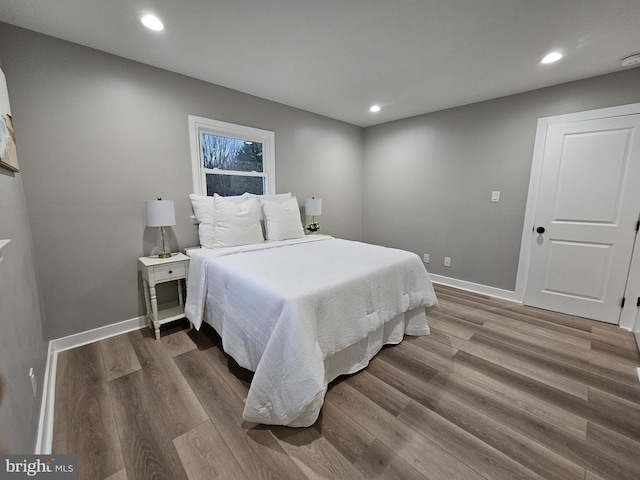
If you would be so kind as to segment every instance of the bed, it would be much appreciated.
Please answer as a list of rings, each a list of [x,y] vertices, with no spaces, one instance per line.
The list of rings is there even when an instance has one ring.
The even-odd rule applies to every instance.
[[[275,239],[266,228],[266,241],[189,250],[190,264],[185,315],[197,330],[205,323],[212,326],[221,337],[224,350],[241,366],[254,372],[243,414],[245,420],[256,423],[304,427],[312,425],[318,418],[329,383],[340,375],[353,373],[365,367],[383,345],[400,343],[405,335],[425,335],[430,333],[425,313],[438,304],[430,279],[419,257],[411,252],[319,235],[297,235],[293,238]],[[273,226],[267,218],[261,217],[263,222]]]

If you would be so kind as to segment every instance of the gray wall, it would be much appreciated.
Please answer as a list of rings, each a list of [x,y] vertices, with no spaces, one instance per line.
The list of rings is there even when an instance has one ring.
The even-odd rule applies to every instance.
[[[307,195],[323,198],[322,231],[346,238],[360,239],[362,203],[362,129],[330,119],[155,68],[5,24],[0,24],[0,54],[9,86],[26,199],[34,243],[48,338],[56,338],[144,315],[144,307],[136,258],[150,253],[158,232],[144,230],[144,201],[160,196],[175,201],[177,225],[170,231],[172,251],[197,244],[197,233],[189,218],[191,211],[188,196],[192,189],[187,118],[189,114],[275,131],[277,192],[292,192],[302,203]]]
[[[33,249],[23,186],[23,175],[0,168],[0,239],[10,239],[11,243],[2,250],[3,260],[0,264],[0,375],[4,378],[5,388],[4,398],[0,403],[0,443],[11,453],[29,453],[34,451],[44,379],[47,345],[43,338],[42,318],[35,270]],[[33,367],[38,383],[38,396],[34,399],[28,373]],[[30,160],[18,148],[19,165]]]
[[[363,217],[363,241],[393,246],[431,255],[428,270],[432,273],[502,289],[514,290],[516,278],[535,135],[538,118],[605,107],[640,102],[640,67],[621,72],[397,121],[365,129],[365,147]],[[492,190],[501,190],[500,203],[490,203]],[[452,256],[452,267],[443,267],[444,256]]]

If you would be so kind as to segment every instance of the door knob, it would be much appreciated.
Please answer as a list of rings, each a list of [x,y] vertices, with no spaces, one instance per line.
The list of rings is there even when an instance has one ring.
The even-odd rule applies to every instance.
[[[539,234],[543,234],[545,232],[545,228],[541,226],[536,228],[536,232]]]

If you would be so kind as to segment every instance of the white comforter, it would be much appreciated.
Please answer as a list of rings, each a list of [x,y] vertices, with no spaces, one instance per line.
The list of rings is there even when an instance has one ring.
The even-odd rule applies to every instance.
[[[366,366],[370,358],[386,343],[400,343],[403,334],[422,335],[430,333],[424,309],[437,306],[436,296],[424,266],[417,255],[405,251],[316,235],[300,239],[218,249],[200,249],[188,251],[191,258],[185,314],[198,330],[204,320],[211,324],[221,336],[224,350],[243,367],[255,372],[246,401],[243,417],[250,422],[296,426],[308,426],[314,423],[319,414],[329,382],[339,375],[356,371]]]

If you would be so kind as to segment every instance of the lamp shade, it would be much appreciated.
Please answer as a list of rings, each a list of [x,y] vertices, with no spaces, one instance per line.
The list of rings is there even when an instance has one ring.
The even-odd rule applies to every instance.
[[[157,227],[172,226],[176,224],[175,219],[174,202],[171,200],[159,200],[146,201],[146,208],[147,226],[152,227]]]
[[[322,199],[318,199],[314,197],[310,198],[305,198],[305,214],[309,216],[320,216],[322,208]]]

